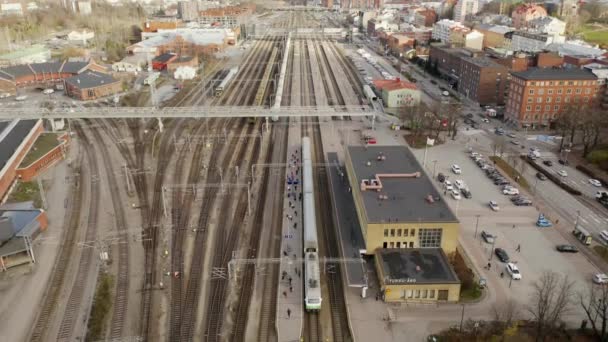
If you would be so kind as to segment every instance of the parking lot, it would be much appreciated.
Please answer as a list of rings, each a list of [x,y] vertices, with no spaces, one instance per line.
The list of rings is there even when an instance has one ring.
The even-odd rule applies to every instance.
[[[435,171],[434,183],[443,191],[442,185],[437,179],[437,174],[441,172],[453,183],[457,180],[462,180],[471,191],[472,198],[456,200],[449,195],[444,197],[461,222],[461,242],[477,265],[482,276],[494,279],[494,284],[498,284],[497,295],[512,296],[525,304],[530,294],[531,286],[539,277],[544,270],[551,270],[568,276],[576,281],[577,290],[585,291],[591,282],[591,276],[598,271],[580,254],[558,253],[555,248],[557,244],[568,244],[563,236],[553,228],[537,228],[536,223],[539,213],[535,205],[529,206],[516,206],[509,200],[509,196],[503,195],[500,187],[494,184],[469,156],[465,142],[468,136],[462,136],[455,142],[449,141],[443,145],[433,147],[428,150],[426,168],[430,176]],[[510,285],[509,277],[505,269],[506,264],[499,261],[492,252],[492,245],[485,242],[481,237],[482,229],[496,236],[495,247],[503,248],[520,269],[522,280],[513,281]],[[462,173],[458,175],[453,173],[451,169],[452,164],[459,164]],[[490,200],[498,202],[500,210],[494,212],[489,205]],[[415,153],[421,162],[424,157],[424,150],[416,150]],[[483,269],[489,260],[492,266],[491,270]],[[482,134],[481,131],[471,130],[469,135]],[[523,194],[534,201],[534,197],[529,194]],[[500,278],[500,273],[504,271],[504,278]],[[487,153],[482,153],[487,161]],[[477,219],[479,223],[476,235]],[[519,246],[521,251],[516,251]]]

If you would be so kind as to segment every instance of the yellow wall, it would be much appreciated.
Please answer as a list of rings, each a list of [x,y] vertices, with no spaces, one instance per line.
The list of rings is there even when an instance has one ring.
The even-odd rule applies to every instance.
[[[383,269],[379,264],[380,257],[376,256],[375,261],[379,279],[380,287],[384,292],[384,300],[387,302],[406,302],[410,301],[421,302],[434,302],[438,301],[439,291],[444,290],[448,290],[447,301],[450,302],[455,302],[459,301],[460,289],[460,284],[454,284],[450,283],[442,284],[419,284],[411,283],[407,284],[387,285],[384,281]]]

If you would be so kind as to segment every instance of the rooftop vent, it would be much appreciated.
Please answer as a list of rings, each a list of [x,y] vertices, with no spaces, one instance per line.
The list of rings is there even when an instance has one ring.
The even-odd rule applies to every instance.
[[[380,152],[377,157],[378,162],[379,161],[383,161],[386,160],[386,156],[381,152]]]
[[[371,166],[371,161],[367,161],[366,164],[366,166],[369,166],[367,167]]]

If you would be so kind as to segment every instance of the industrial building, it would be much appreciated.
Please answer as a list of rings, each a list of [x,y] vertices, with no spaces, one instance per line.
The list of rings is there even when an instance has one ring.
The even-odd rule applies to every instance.
[[[36,259],[34,251],[33,240],[37,237],[39,233],[47,228],[48,224],[48,220],[44,210],[34,208],[32,202],[23,202],[21,203],[7,204],[0,208],[0,271],[5,271],[9,268],[28,263],[35,263]]]
[[[424,172],[423,168],[409,149],[403,146],[350,146],[347,151],[345,164],[365,245],[365,254],[374,254],[378,249],[395,248],[441,248],[448,254],[455,252],[458,243],[459,229],[459,221]]]
[[[86,71],[84,72],[69,78],[65,79],[65,93],[69,96],[83,101],[96,99],[116,94],[122,91],[122,82],[112,77],[111,75],[94,71]]]
[[[460,281],[449,263],[445,254],[440,248],[418,248],[409,250],[397,249],[381,249],[376,254],[375,263],[379,281],[379,286],[382,291],[384,301],[389,302],[457,302],[460,297]]]

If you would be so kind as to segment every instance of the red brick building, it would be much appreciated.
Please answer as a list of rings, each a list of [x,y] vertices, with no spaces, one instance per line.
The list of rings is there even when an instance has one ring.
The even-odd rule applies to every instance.
[[[564,61],[564,57],[560,56],[557,53],[553,52],[542,52],[537,54],[537,60],[536,65],[540,68],[555,67],[559,67],[563,66]]]
[[[178,58],[177,54],[173,53],[164,53],[152,59],[152,65],[154,70],[162,71],[163,70],[167,69],[168,64],[177,59]]]
[[[59,161],[64,159],[66,154],[69,141],[69,135],[65,133],[59,136],[54,133],[42,133],[36,140],[31,149],[17,169],[17,176],[23,181],[30,181],[39,174],[45,171]],[[41,150],[36,151],[34,150],[38,148]]]
[[[423,9],[425,10],[417,11],[414,15],[414,20],[415,24],[419,27],[432,27],[433,25],[437,20],[437,13],[432,9]]]
[[[116,94],[122,91],[122,82],[113,78],[111,75],[93,71],[87,71],[69,78],[64,81],[65,86],[64,86],[66,95],[83,101],[92,100]]]
[[[460,79],[458,83],[458,92],[481,105],[504,105],[505,91],[508,85],[508,69],[504,66],[497,63],[486,57],[465,57],[461,59],[460,75]]]
[[[511,73],[511,80],[505,112],[505,120],[510,123],[519,127],[547,127],[565,111],[574,108],[582,108],[595,105],[600,85],[595,75],[589,71],[574,68],[568,69],[546,68],[532,68],[525,71]]]

